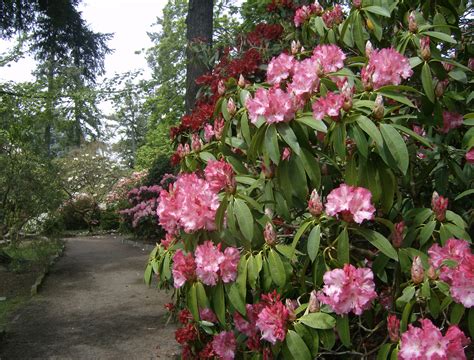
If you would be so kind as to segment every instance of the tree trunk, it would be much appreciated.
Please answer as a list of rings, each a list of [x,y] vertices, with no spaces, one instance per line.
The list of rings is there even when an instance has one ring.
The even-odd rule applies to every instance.
[[[186,52],[187,60],[186,93],[185,100],[186,110],[187,114],[191,111],[195,104],[198,87],[195,81],[198,77],[209,71],[207,65],[199,58],[199,54],[192,50],[193,43],[199,42],[211,47],[212,43],[213,23],[213,0],[189,0],[188,12],[186,21],[187,27],[186,37],[188,42]]]

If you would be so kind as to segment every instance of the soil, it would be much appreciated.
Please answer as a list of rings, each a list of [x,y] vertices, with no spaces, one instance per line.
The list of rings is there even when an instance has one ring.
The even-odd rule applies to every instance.
[[[80,237],[66,239],[66,252],[49,273],[38,295],[20,310],[14,313],[5,338],[0,345],[0,360],[15,359],[173,359],[179,352],[178,344],[174,340],[175,324],[167,324],[168,314],[163,305],[171,301],[170,295],[155,288],[147,288],[143,281],[143,273],[149,251],[123,243],[119,236],[108,235],[104,236]]]

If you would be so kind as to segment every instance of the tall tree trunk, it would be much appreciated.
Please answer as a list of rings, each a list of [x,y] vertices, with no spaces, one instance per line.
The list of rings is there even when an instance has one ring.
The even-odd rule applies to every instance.
[[[187,59],[186,94],[185,98],[186,112],[189,113],[194,106],[198,89],[195,80],[200,76],[204,74],[209,70],[206,64],[199,59],[199,54],[192,50],[193,43],[200,42],[210,47],[212,46],[213,23],[213,0],[189,0],[188,12],[186,21],[187,27],[186,37],[188,42],[186,51]]]

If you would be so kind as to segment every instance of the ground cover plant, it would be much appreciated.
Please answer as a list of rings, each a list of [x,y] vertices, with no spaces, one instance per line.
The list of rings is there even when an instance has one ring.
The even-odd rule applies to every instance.
[[[472,359],[471,339],[474,335],[474,256],[470,248],[473,218],[474,152],[472,73],[474,65],[472,39],[466,24],[467,1],[411,1],[367,0],[350,2],[349,6],[312,4],[299,7],[290,1],[264,2],[268,22],[257,24],[224,52],[211,73],[199,79],[202,94],[193,112],[171,131],[177,147],[171,161],[181,168],[175,180],[161,191],[157,205],[158,222],[168,233],[151,254],[144,278],[149,283],[156,276],[160,287],[174,288],[175,302],[167,307],[177,313],[181,327],[175,332],[184,358],[259,359],[366,358],[389,359]],[[248,6],[262,6],[262,2],[250,2]]]

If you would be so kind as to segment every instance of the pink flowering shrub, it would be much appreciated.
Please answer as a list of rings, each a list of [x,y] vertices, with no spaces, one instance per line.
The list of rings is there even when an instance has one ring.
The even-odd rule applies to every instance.
[[[235,46],[231,44],[203,84],[201,104],[210,104],[196,127],[180,126],[175,138],[177,151],[173,158],[181,169],[176,181],[159,194],[157,220],[169,233],[151,254],[144,278],[149,282],[155,274],[160,287],[174,288],[175,307],[182,325],[175,333],[185,359],[210,358],[233,359],[309,359],[317,358],[392,359],[472,359],[474,354],[470,338],[474,337],[474,257],[471,244],[474,173],[470,153],[474,147],[472,85],[472,72],[467,63],[473,56],[465,19],[459,21],[451,10],[465,12],[461,3],[450,0],[450,16],[440,4],[432,8],[420,0],[408,2],[350,1],[323,7],[318,3],[298,7],[299,1],[272,1],[267,3],[247,2],[243,13],[269,22],[258,27],[258,31],[267,31],[266,40],[256,41],[255,29],[249,41],[244,34]],[[250,45],[254,62],[248,55]],[[278,29],[278,37],[269,36]]]

